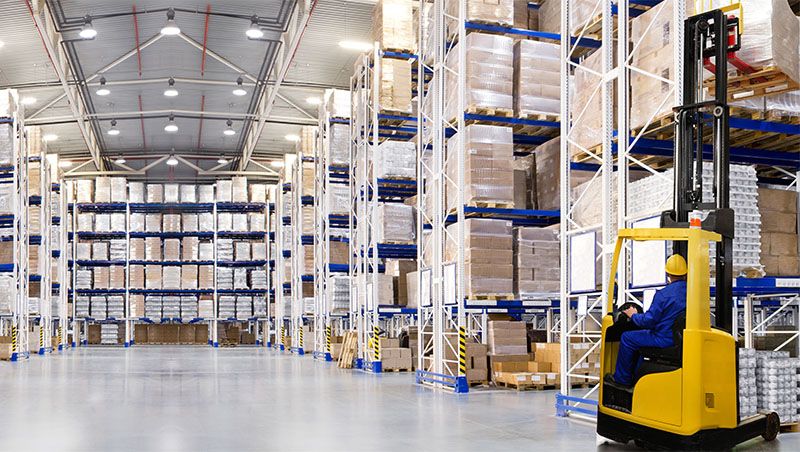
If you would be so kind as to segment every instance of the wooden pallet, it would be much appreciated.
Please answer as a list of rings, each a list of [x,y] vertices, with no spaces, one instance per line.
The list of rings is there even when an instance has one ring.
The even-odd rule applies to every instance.
[[[465,109],[465,113],[492,116],[507,118],[513,118],[514,116],[513,109],[503,108],[493,108],[474,106],[469,106]],[[452,120],[455,122],[455,119]]]
[[[778,68],[774,66],[769,66],[749,74],[745,74],[738,70],[736,75],[728,77],[728,101],[740,100],[755,97],[775,94],[792,91],[799,89],[800,85],[796,82],[792,80]],[[711,77],[704,82],[711,95],[715,93],[714,85],[715,77]]]
[[[786,424],[781,424],[780,428],[780,432],[783,433],[795,433],[800,432],[800,423],[784,423]]]
[[[547,390],[556,389],[559,387],[556,385],[538,384],[527,382],[510,382],[496,381],[495,384],[498,388],[514,389],[518,391],[539,390]]]
[[[556,114],[547,114],[541,113],[529,112],[527,113],[521,113],[519,116],[520,119],[531,120],[558,122],[560,121],[560,115]]]
[[[474,381],[468,382],[468,386],[471,387],[477,387],[479,386],[484,387],[488,387],[489,385],[489,380],[477,380],[479,381]]]
[[[410,368],[392,368],[388,369],[384,368],[383,367],[382,372],[410,372],[413,370]]]
[[[337,367],[345,369],[351,369],[355,358],[355,354],[357,350],[357,332],[353,331],[347,331],[344,336],[341,354],[337,363]]]
[[[514,300],[514,293],[503,293],[501,294],[487,294],[467,295],[467,299],[475,301],[484,300],[482,301],[497,300]]]

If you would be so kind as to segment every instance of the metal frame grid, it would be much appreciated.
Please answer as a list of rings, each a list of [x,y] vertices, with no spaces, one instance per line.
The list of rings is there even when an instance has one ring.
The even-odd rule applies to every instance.
[[[58,270],[58,314],[56,318],[57,322],[54,322],[60,350],[64,349],[70,346],[67,333],[70,328],[68,306],[69,281],[70,273],[67,266],[68,242],[68,222],[69,216],[67,204],[67,196],[65,182],[59,178],[57,183],[53,185],[53,192],[58,200],[58,214],[56,215],[59,219],[58,229],[59,239],[59,249],[53,251],[54,260]]]
[[[275,303],[276,289],[274,282],[274,272],[276,267],[275,244],[275,204],[277,190],[277,186],[270,184],[267,188],[267,201],[265,226],[267,247],[266,248],[267,271],[266,274],[267,281],[266,304],[266,319],[264,323],[263,339],[266,347],[270,348],[277,345],[280,341],[277,335],[277,331],[276,327],[277,323]]]
[[[750,294],[742,299],[744,348],[755,348],[755,338],[771,336],[786,338],[774,350],[787,350],[800,351],[800,290],[794,293],[763,295]],[[786,328],[768,329],[772,325],[781,326],[793,326],[794,330]],[[738,303],[734,308],[738,308]]]
[[[39,241],[37,260],[39,269],[32,269],[31,282],[39,281],[39,312],[37,313],[40,327],[38,354],[43,355],[47,352],[52,352],[53,313],[52,306],[52,275],[50,267],[52,253],[51,228],[52,224],[51,185],[50,165],[48,159],[42,156],[29,156],[30,163],[39,167],[39,191],[41,195],[37,201],[31,197],[29,204],[39,203],[39,220],[40,230],[38,236],[29,235],[29,242]]]
[[[275,205],[275,268],[275,280],[273,284],[275,288],[276,322],[276,335],[280,340],[276,341],[281,351],[286,349],[286,339],[293,337],[293,325],[294,309],[291,292],[287,296],[285,282],[286,277],[285,272],[285,260],[292,262],[291,251],[284,249],[284,218],[288,218],[291,226],[292,217],[290,213],[293,206],[286,206],[286,200],[291,201],[292,173],[296,157],[294,154],[286,154],[284,158],[284,164],[283,171],[276,188]],[[287,302],[289,307],[289,316],[286,315]],[[292,239],[290,229],[289,234],[290,244]],[[291,283],[288,288],[291,291]]]

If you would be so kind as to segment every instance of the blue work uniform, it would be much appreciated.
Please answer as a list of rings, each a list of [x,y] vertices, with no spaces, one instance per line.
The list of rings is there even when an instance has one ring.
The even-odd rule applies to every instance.
[[[676,318],[686,310],[686,281],[675,281],[657,292],[647,312],[634,314],[630,320],[642,330],[628,331],[622,334],[617,359],[614,380],[621,384],[629,386],[633,385],[633,375],[640,362],[638,350],[644,347],[666,348],[674,345],[672,328]]]

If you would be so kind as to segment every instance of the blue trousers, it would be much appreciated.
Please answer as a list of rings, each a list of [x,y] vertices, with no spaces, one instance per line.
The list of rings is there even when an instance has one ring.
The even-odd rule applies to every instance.
[[[640,364],[641,358],[638,352],[642,347],[652,347],[665,348],[673,345],[673,341],[671,337],[666,338],[656,336],[649,330],[637,330],[633,331],[628,331],[622,334],[616,364],[616,370],[614,376],[614,380],[622,385],[632,386],[634,373]]]

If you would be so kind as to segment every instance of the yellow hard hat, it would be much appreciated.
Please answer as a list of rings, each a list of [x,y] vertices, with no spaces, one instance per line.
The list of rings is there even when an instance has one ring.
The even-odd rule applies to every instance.
[[[665,267],[666,273],[670,275],[677,276],[685,276],[687,273],[687,262],[682,256],[677,254],[673,254],[667,259]]]

